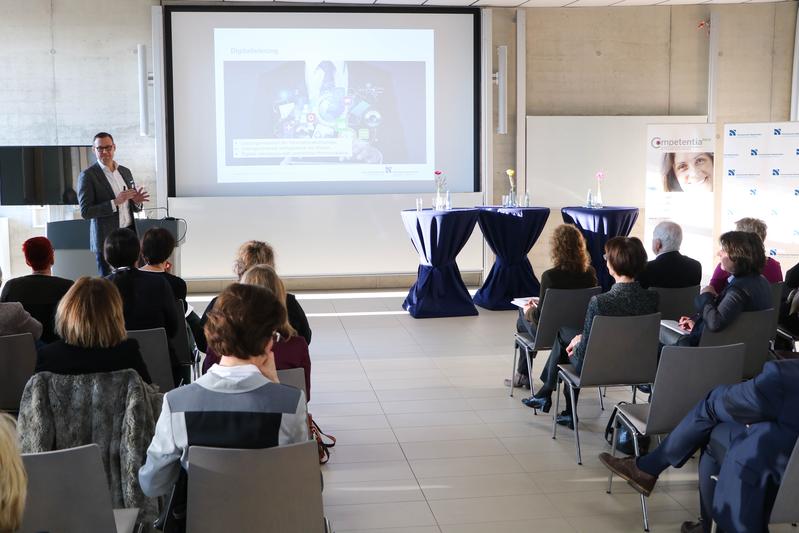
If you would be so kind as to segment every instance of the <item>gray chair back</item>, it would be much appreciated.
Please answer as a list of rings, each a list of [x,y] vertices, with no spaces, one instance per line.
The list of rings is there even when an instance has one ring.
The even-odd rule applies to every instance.
[[[278,378],[281,384],[292,386],[301,390],[304,392],[307,399],[307,394],[305,378],[305,369],[300,367],[300,368],[285,369],[277,371]]]
[[[583,327],[587,308],[591,297],[601,293],[601,286],[583,289],[547,289],[541,310],[536,332],[536,336],[533,350],[550,350],[556,338],[559,328],[565,326],[579,329]]]
[[[783,298],[784,282],[771,283],[771,290],[773,313],[773,322],[770,331],[771,335],[770,339],[773,340],[776,338],[777,330],[779,319],[779,312]]]
[[[745,348],[743,342],[728,346],[699,347],[665,346],[661,354],[652,394],[646,429],[647,434],[664,434],[673,430],[688,412],[716,386],[741,382]]]
[[[694,300],[699,293],[700,287],[697,285],[692,287],[676,288],[650,287],[649,290],[657,292],[659,296],[659,310],[661,314],[662,320],[677,320],[682,316],[690,316],[695,313]]]
[[[227,449],[192,446],[189,450],[188,503],[187,531],[194,533],[218,533],[222,531],[234,531],[238,533],[254,533],[321,532],[325,531],[318,451],[316,441],[308,441],[303,443],[262,449]],[[235,498],[223,496],[235,494]]]
[[[186,322],[185,315],[184,304],[183,300],[177,299],[175,302],[175,309],[178,326],[176,333],[170,340],[175,352],[177,362],[183,365],[190,365],[193,361],[191,346],[189,340],[188,326]]]
[[[18,412],[23,391],[26,384],[34,372],[37,358],[35,342],[31,333],[18,334],[0,337],[0,411]]]
[[[657,357],[660,322],[660,312],[647,315],[631,316],[596,316],[593,321],[580,376],[580,387],[604,385],[627,385],[649,383],[654,381],[657,368]]]
[[[28,478],[27,499],[20,533],[36,533],[46,531],[62,533],[105,533],[117,531],[113,514],[111,498],[99,448],[96,444],[55,451],[21,455]]]
[[[783,476],[770,517],[769,524],[799,523],[799,506],[796,505],[799,500],[799,441],[797,441]]]
[[[734,321],[721,331],[713,332],[705,327],[702,333],[699,345],[700,347],[719,346],[741,343],[745,344],[745,353],[742,378],[746,379],[751,378],[760,373],[764,364],[768,360],[769,348],[769,341],[772,336],[770,330],[773,320],[773,308],[759,311],[742,312]]]
[[[174,388],[174,382],[166,333],[164,327],[144,330],[132,330],[127,332],[129,338],[138,340],[141,355],[146,365],[153,384],[158,386],[161,392],[166,393]]]

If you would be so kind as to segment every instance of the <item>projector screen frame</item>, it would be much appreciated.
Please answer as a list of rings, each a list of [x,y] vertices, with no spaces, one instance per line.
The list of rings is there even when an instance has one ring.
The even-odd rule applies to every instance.
[[[473,70],[473,192],[482,192],[481,166],[482,150],[482,82],[482,54],[481,8],[433,7],[428,8],[414,7],[379,6],[371,5],[367,7],[351,6],[272,6],[256,5],[234,6],[212,5],[163,5],[163,12],[164,97],[165,117],[167,197],[177,199],[176,188],[173,72],[172,55],[172,14],[180,12],[233,12],[282,13],[390,13],[413,14],[466,14],[472,16],[473,48],[472,52]]]

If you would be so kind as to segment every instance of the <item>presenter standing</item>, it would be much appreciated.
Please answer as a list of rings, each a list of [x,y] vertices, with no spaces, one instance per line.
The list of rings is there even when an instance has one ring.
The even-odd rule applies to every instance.
[[[103,257],[103,244],[107,235],[118,228],[128,228],[135,232],[133,213],[141,210],[143,203],[149,200],[149,194],[142,188],[137,189],[130,170],[116,163],[114,159],[115,147],[113,138],[109,133],[101,132],[94,135],[93,148],[98,161],[80,173],[78,184],[78,198],[82,217],[91,221],[90,232],[90,248],[96,255],[98,271],[103,277],[111,273],[110,267]]]

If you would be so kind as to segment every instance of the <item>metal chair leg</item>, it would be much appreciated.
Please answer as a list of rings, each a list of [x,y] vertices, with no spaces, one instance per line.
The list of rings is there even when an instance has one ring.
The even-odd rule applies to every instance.
[[[576,404],[574,392],[574,387],[570,382],[566,384],[569,388],[569,392],[571,401],[572,414],[572,418],[574,427],[576,448],[576,456],[578,465],[582,465],[581,456],[581,451],[579,435],[578,420]]]
[[[636,404],[636,398],[637,390],[637,386],[633,385],[632,388],[632,404]]]
[[[514,340],[513,358],[512,371],[510,375],[510,397],[513,398],[514,380],[517,363],[517,353],[519,349],[518,343]]]
[[[644,531],[649,532],[648,508],[647,510],[646,498],[643,494],[640,495],[643,517]],[[635,457],[640,457],[640,451],[638,439],[639,436],[636,430],[628,425],[628,429],[629,429],[633,437],[633,443],[634,447]]]
[[[620,425],[618,418],[618,410],[617,414],[614,419],[613,430],[612,444],[611,455],[614,456],[616,451],[618,439],[618,429]],[[608,479],[608,487],[605,493],[611,494],[612,486],[613,475],[613,471],[610,469]]]
[[[556,389],[555,393],[556,397],[555,404],[555,408],[554,412],[552,416],[552,425],[553,427],[552,432],[552,439],[556,438],[557,423],[556,422],[557,414],[559,410],[559,404],[561,385],[561,379],[559,374],[556,383]]]
[[[600,407],[603,412],[605,410],[604,405],[602,390],[602,386],[598,388]]]
[[[533,395],[532,372],[532,360],[534,356],[531,357],[530,352],[525,349],[524,355],[527,359],[528,377],[529,386],[530,392],[530,397],[534,396]],[[534,416],[537,416],[537,408],[534,407]],[[534,355],[537,352],[533,352]]]

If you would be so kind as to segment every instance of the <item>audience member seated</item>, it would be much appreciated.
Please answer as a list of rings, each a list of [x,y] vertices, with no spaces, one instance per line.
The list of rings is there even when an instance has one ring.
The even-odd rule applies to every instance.
[[[754,234],[764,243],[767,235],[767,226],[765,222],[759,219],[746,217],[736,222],[736,231],[746,232]],[[770,257],[766,257],[764,266],[760,269],[763,276],[769,283],[775,283],[783,281],[783,277],[780,264],[774,259]],[[734,273],[724,270],[724,266],[721,262],[716,266],[709,284],[720,294],[728,284],[730,277]]]
[[[27,494],[27,477],[20,453],[14,419],[8,414],[0,413],[0,533],[10,533],[16,531],[20,528],[23,517]]]
[[[712,285],[703,288],[694,302],[698,313],[693,317],[682,316],[677,323],[687,334],[680,335],[668,328],[661,327],[661,343],[668,345],[674,344],[690,346],[698,346],[703,329],[706,327],[715,332],[723,330],[736,319],[741,312],[768,309],[773,306],[770,284],[761,274],[765,261],[765,255],[762,239],[753,233],[741,231],[732,231],[721,235],[719,257],[724,270],[730,274],[730,281],[719,295]]]
[[[658,294],[642,288],[635,279],[645,268],[647,258],[645,250],[640,240],[633,237],[614,237],[605,244],[605,257],[608,269],[615,282],[608,292],[592,297],[589,303],[582,332],[565,326],[560,329],[541,377],[543,385],[525,404],[548,412],[551,406],[551,396],[557,382],[558,364],[571,363],[580,374],[594,316],[634,316],[656,313],[658,309]],[[573,428],[572,411],[569,395],[564,387],[564,394],[566,398],[566,410],[557,416],[557,423]],[[575,389],[575,400],[579,391]]]
[[[123,318],[122,301],[117,289],[110,281],[100,278],[82,277],[74,284],[61,301],[56,312],[55,329],[61,339],[40,349],[37,357],[36,372],[48,372],[72,375],[105,372],[127,369],[134,369],[147,384],[152,382],[135,339],[128,339]]]
[[[768,531],[769,516],[783,475],[799,433],[799,360],[766,362],[761,374],[741,384],[718,386],[689,413],[655,450],[640,457],[617,458],[605,453],[600,454],[600,460],[613,472],[629,482],[632,487],[647,497],[651,493],[660,474],[670,466],[680,469],[697,450],[701,451],[699,472],[701,523],[683,523],[681,531],[690,533],[709,532],[712,518],[718,525],[721,532],[757,532]],[[716,482],[711,476],[719,476]]]
[[[176,299],[186,301],[187,293],[187,285],[183,279],[171,273],[172,264],[168,261],[176,246],[176,242],[172,234],[164,228],[150,228],[143,236],[141,242],[141,257],[145,263],[140,270],[157,274],[165,279],[169,284]]]
[[[240,448],[263,448],[303,442],[309,439],[305,396],[299,389],[278,384],[274,356],[272,352],[274,341],[287,320],[286,308],[275,294],[265,288],[236,283],[226,288],[219,296],[213,310],[208,313],[205,331],[209,346],[222,357],[220,362],[209,369],[208,373],[189,385],[172,390],[165,395],[155,434],[148,450],[146,462],[139,472],[139,480],[144,493],[152,497],[166,494],[179,479],[181,468],[188,469],[188,445]]]
[[[643,288],[655,287],[668,288],[680,288],[698,286],[701,281],[701,264],[692,258],[682,255],[679,251],[683,238],[681,226],[671,221],[663,221],[656,226],[653,233],[652,250],[657,257],[653,260],[648,262],[644,270],[637,279]]]
[[[281,339],[272,346],[277,370],[296,368],[303,368],[305,372],[305,380],[307,396],[307,401],[310,401],[311,371],[311,362],[307,343],[303,337],[299,336],[292,326],[287,322],[278,329]],[[285,303],[286,290],[276,271],[269,265],[256,265],[245,272],[241,282],[245,284],[260,286],[272,291],[280,301]],[[220,357],[210,346],[202,366],[204,374],[212,365],[219,362]]]
[[[239,282],[245,272],[254,265],[265,264],[275,268],[274,250],[269,244],[259,241],[248,241],[241,245],[237,253],[237,257],[234,263],[233,270]],[[289,323],[306,341],[310,345],[312,332],[305,313],[293,294],[287,293],[286,305]],[[203,352],[207,352],[206,340],[199,335],[196,339],[198,348]],[[204,326],[208,312],[215,306],[216,297],[209,304],[203,315],[201,323]]]
[[[160,274],[142,271],[136,268],[140,252],[140,243],[135,233],[128,229],[122,228],[112,231],[105,241],[104,247],[105,259],[112,268],[112,272],[107,278],[116,285],[122,298],[125,326],[127,330],[139,330],[164,327],[168,339],[174,337],[181,323],[176,313],[175,298],[168,281]],[[179,366],[173,346],[169,344],[169,350],[173,373],[177,382],[180,376]]]
[[[38,343],[42,333],[42,324],[30,315],[19,302],[0,302],[0,336],[19,334],[26,333],[31,333]],[[0,283],[2,283],[2,271],[0,271]]]
[[[575,226],[568,224],[561,224],[554,231],[550,240],[550,257],[554,267],[545,271],[541,276],[540,295],[538,304],[531,300],[524,308],[519,310],[519,315],[517,321],[517,332],[526,333],[535,338],[539,318],[542,306],[549,288],[560,289],[579,289],[597,286],[597,279],[595,270],[591,265],[584,237]],[[520,356],[514,383],[515,386],[529,384],[527,361]]]
[[[45,237],[35,237],[25,241],[23,245],[23,253],[27,264],[33,270],[32,274],[12,279],[6,283],[0,295],[0,302],[19,302],[31,316],[40,322],[43,327],[41,338],[42,342],[49,343],[57,340],[54,330],[54,319],[56,307],[59,301],[72,285],[73,281],[52,275],[52,268],[54,261],[54,250],[49,240]]]
[[[799,337],[799,290],[799,262],[786,272],[785,279],[784,296],[787,296],[782,300],[779,312],[779,323],[780,327],[786,330],[794,337]]]

